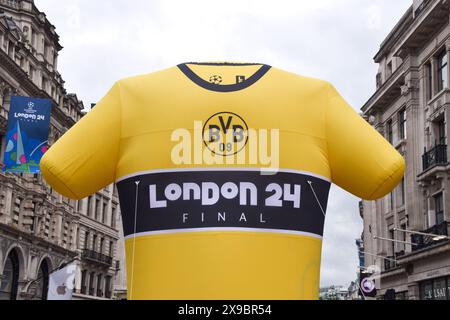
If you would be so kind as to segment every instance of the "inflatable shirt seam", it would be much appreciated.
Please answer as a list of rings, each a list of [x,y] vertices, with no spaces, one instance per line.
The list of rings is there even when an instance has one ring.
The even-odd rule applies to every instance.
[[[377,187],[369,196],[370,199],[381,190],[390,179],[396,175],[399,171],[403,170],[402,166],[401,165],[393,171],[387,178],[383,180],[381,184],[377,186]]]
[[[76,198],[80,198],[79,197],[76,192],[75,192],[70,188],[68,186],[65,182],[56,175],[55,174],[50,167],[51,166],[47,166],[47,169],[50,174],[66,188],[71,194],[73,196]]]

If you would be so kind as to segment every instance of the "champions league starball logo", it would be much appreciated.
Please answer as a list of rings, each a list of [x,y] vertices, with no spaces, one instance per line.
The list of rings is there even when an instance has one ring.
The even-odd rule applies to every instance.
[[[30,102],[27,104],[28,108],[23,110],[25,111],[25,112],[29,114],[34,114],[38,111],[34,109],[35,105],[33,102]]]
[[[171,141],[176,143],[172,149],[171,156],[172,162],[176,165],[199,165],[204,164],[209,166],[216,165],[258,165],[265,169],[261,171],[265,174],[274,174],[278,171],[280,155],[280,130],[276,128],[265,129],[263,128],[250,128],[242,116],[232,112],[224,112],[214,114],[205,121],[194,121],[193,129],[183,128],[179,128],[174,130],[171,135]]]

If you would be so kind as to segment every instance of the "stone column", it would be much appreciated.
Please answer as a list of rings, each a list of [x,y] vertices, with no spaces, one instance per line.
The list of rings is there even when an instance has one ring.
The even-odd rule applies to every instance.
[[[69,243],[71,243],[70,248],[72,250],[76,250],[78,246],[77,243],[78,239],[77,238],[77,232],[78,226],[75,222],[71,222],[70,227],[73,228],[72,233],[70,236],[71,238],[71,240],[69,240]]]
[[[419,284],[417,283],[412,283],[408,285],[408,299],[411,300],[420,300],[420,295]]]
[[[82,272],[81,269],[82,265],[81,267],[80,261],[77,260],[76,264],[77,266],[75,276],[75,286],[74,291],[78,293],[82,292],[81,291],[82,282],[81,284],[82,279],[81,272]]]
[[[406,212],[409,217],[410,228],[414,230],[421,229],[422,227],[423,213],[417,209],[424,207],[424,200],[421,189],[416,182],[416,178],[422,171],[422,156],[424,148],[423,133],[424,135],[424,122],[420,96],[419,83],[420,76],[418,68],[416,67],[417,61],[411,58],[409,67],[405,77],[405,85],[402,89],[402,94],[406,105],[407,123],[407,142],[404,147],[405,159],[407,166],[405,176],[405,188]]]
[[[62,245],[62,234],[63,218],[63,214],[61,211],[57,211],[55,214],[56,223],[55,226],[55,241],[58,245]]]
[[[20,217],[19,222],[19,226],[30,233],[32,226],[33,222],[34,224],[33,220],[35,205],[33,202],[33,196],[30,195],[25,197],[23,201],[23,205],[21,209]]]
[[[11,183],[7,183],[4,187],[3,192],[5,192],[4,206],[4,210],[0,216],[0,222],[4,224],[9,224],[12,220],[11,212],[13,197],[12,198],[13,191],[13,187]]]

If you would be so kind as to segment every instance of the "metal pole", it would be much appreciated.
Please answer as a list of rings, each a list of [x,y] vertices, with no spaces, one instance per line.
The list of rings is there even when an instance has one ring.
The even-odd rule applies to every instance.
[[[376,257],[391,261],[397,262],[397,260],[389,258],[382,256],[377,255],[370,253],[362,251],[358,251],[360,252],[364,254],[365,254]]]
[[[65,263],[59,267],[49,272],[48,275],[49,276],[53,273],[57,271],[62,269],[71,263],[77,260],[79,258],[75,258],[69,261],[70,262]],[[35,282],[39,281],[44,278],[44,275],[33,280],[29,283],[29,286]]]
[[[372,238],[386,241],[401,243],[404,244],[412,245],[416,245],[414,246],[418,245],[418,244],[410,242],[398,240],[386,238],[375,236]]]
[[[419,232],[417,231],[405,230],[397,228],[392,229],[395,231],[399,231],[401,232],[415,234],[432,237],[435,238],[445,239],[450,240],[450,237],[448,236],[443,235],[439,235],[428,233]]]

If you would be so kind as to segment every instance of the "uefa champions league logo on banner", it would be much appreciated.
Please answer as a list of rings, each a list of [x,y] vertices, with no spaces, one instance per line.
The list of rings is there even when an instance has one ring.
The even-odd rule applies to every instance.
[[[24,109],[25,112],[29,114],[33,114],[37,112],[38,111],[34,109],[35,105],[34,103],[30,101],[27,106],[29,107],[26,109]]]

